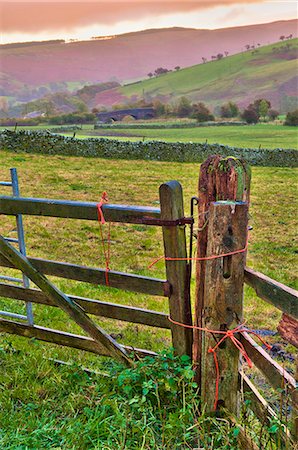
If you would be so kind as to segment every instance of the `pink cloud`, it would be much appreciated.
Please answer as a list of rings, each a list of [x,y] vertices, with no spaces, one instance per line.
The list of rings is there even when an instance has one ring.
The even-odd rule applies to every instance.
[[[264,0],[219,0],[197,1],[147,0],[130,1],[122,0],[118,0],[100,1],[96,0],[85,2],[75,2],[68,0],[62,2],[54,0],[52,1],[19,1],[17,2],[5,1],[0,2],[0,19],[2,32],[7,33],[19,32],[28,33],[47,31],[71,30],[80,27],[84,27],[97,24],[108,25],[114,25],[120,22],[127,21],[135,22],[143,18],[159,16],[177,13],[184,13],[221,6],[235,5],[253,3],[262,3]]]

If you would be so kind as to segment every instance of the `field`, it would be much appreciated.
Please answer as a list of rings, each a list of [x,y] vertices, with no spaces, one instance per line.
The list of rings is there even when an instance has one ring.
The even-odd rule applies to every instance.
[[[95,424],[91,433],[90,428],[94,422],[93,411],[97,404],[92,385],[86,391],[83,373],[77,373],[72,369],[58,369],[47,361],[48,357],[73,361],[84,366],[102,369],[102,359],[78,351],[56,347],[7,335],[4,336],[2,352],[3,369],[0,376],[0,386],[4,388],[1,398],[0,424],[5,432],[0,430],[0,443],[4,449],[29,449],[38,448],[36,443],[43,442],[42,448],[84,449],[100,448],[100,424]],[[0,179],[8,179],[9,167],[18,167],[21,193],[25,196],[92,201],[99,201],[102,191],[107,190],[111,203],[157,206],[158,202],[158,187],[162,182],[174,179],[180,181],[184,189],[185,208],[188,215],[190,197],[196,194],[199,165],[193,164],[105,160],[88,158],[13,154],[0,151],[1,168]],[[287,285],[295,287],[295,267],[298,258],[294,250],[296,205],[296,170],[286,168],[254,168],[252,172],[251,221],[253,228],[250,238],[248,258],[248,265]],[[35,217],[25,217],[27,251],[30,256],[41,257],[97,267],[104,267],[98,223]],[[113,225],[111,231],[111,269],[159,277],[164,277],[164,270],[162,262],[149,271],[148,264],[163,252],[160,230],[138,225]],[[56,279],[55,284],[64,291],[76,295],[167,312],[168,306],[165,299],[119,291],[114,289]],[[131,324],[103,319],[97,322],[110,332],[117,334],[120,343],[156,350],[168,347],[170,342],[169,333]],[[247,325],[255,329],[276,329],[281,314],[274,308],[258,299],[250,288],[246,288],[245,313]],[[79,333],[78,327],[65,319],[65,315],[54,308],[34,306],[36,322],[41,325]],[[84,435],[84,419],[95,442],[83,441],[80,447],[65,441],[66,437],[79,440],[79,434]],[[12,219],[1,216],[0,233],[12,236],[14,225]],[[18,306],[3,298],[0,302],[1,308],[10,306],[15,312]],[[115,445],[105,449],[122,448]]]
[[[244,148],[259,148],[260,146],[264,148],[298,148],[298,139],[297,130],[293,127],[269,124],[260,124],[248,126],[216,126],[192,128],[154,129],[138,129],[137,124],[134,129],[129,129],[121,128],[120,123],[112,129],[105,129],[89,130],[84,125],[82,131],[77,131],[75,136],[80,137],[101,136],[132,140],[157,140],[173,142],[181,141],[182,142],[204,142],[208,141],[209,144],[216,143]]]
[[[279,102],[285,94],[284,90],[287,85],[287,95],[295,95],[295,69],[297,61],[297,53],[298,39],[292,39],[290,43],[290,48],[285,47],[284,43],[277,43],[262,47],[256,50],[244,52],[204,64],[200,64],[184,69],[137,83],[131,84],[116,90],[126,97],[137,96],[141,98],[161,98],[172,101],[182,96],[187,96],[193,101],[200,101],[207,102],[208,106],[215,106],[231,100],[243,106],[258,98],[269,98],[277,109]],[[97,102],[100,103],[100,97]]]
[[[266,124],[262,123],[248,126],[214,126],[191,128],[150,129],[142,128],[137,128],[139,123],[145,124],[165,123],[161,120],[155,121],[138,122],[129,122],[130,128],[121,127],[121,123],[115,123],[113,128],[110,127],[95,129],[93,125],[82,125],[82,129],[74,132],[77,138],[98,137],[104,137],[116,139],[137,141],[142,140],[157,140],[173,142],[208,142],[209,144],[216,143],[243,148],[259,148],[259,147],[272,149],[277,148],[298,148],[298,138],[297,131],[295,127],[284,126],[280,124]],[[51,125],[41,125],[39,126],[25,127],[19,126],[18,129],[35,130],[47,129],[50,130],[60,128],[63,130],[63,126]],[[69,136],[73,136],[74,130],[60,133]],[[0,127],[0,131],[6,129],[14,130],[14,127]],[[180,123],[180,121],[165,121],[171,124]]]

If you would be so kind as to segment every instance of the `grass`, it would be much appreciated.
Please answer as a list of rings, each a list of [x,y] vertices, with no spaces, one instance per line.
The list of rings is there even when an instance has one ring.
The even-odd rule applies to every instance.
[[[295,76],[297,60],[297,53],[298,39],[290,40],[291,50],[282,49],[284,43],[277,43],[259,48],[256,52],[249,51],[230,56],[219,61],[215,61],[197,65],[161,76],[126,86],[117,90],[127,97],[136,96],[140,98],[165,96],[172,101],[182,96],[188,96],[193,100],[208,102],[209,107],[231,100],[242,103],[259,97],[266,98],[266,93],[277,92],[280,86]],[[288,59],[283,57],[284,54],[292,55]]]
[[[297,130],[293,127],[269,124],[260,124],[248,126],[208,127],[191,128],[181,129],[177,128],[169,129],[138,129],[136,124],[136,129],[125,129],[119,124],[116,129],[106,129],[89,130],[85,128],[76,132],[76,137],[81,138],[93,136],[98,137],[102,136],[107,137],[117,138],[121,140],[157,140],[173,142],[181,141],[182,142],[207,142],[211,144],[216,143],[244,148],[298,148],[298,139]],[[64,133],[68,135],[73,135],[73,133]]]
[[[6,449],[64,448],[68,449],[85,448],[112,449],[121,448],[120,441],[108,447],[100,447],[100,426],[95,411],[101,409],[100,392],[93,396],[94,382],[85,381],[77,370],[69,369],[70,375],[43,359],[48,357],[70,361],[96,369],[102,369],[102,359],[86,353],[4,334],[1,346],[4,350],[0,356],[3,366],[0,376],[0,387],[3,391],[0,397],[0,447]],[[0,180],[8,179],[9,167],[18,167],[21,193],[26,196],[89,201],[98,201],[103,191],[108,191],[111,203],[157,206],[158,202],[158,188],[161,183],[173,179],[179,180],[184,188],[185,208],[188,215],[190,197],[196,194],[199,165],[161,162],[104,160],[93,158],[31,155],[23,153],[13,154],[0,150]],[[288,168],[263,168],[253,167],[252,171],[251,222],[253,229],[251,233],[248,257],[248,265],[287,285],[295,287],[295,267],[297,263],[297,254],[294,249],[297,187],[296,182],[297,170]],[[24,218],[28,255],[36,257],[41,257],[97,267],[104,267],[98,224],[94,222],[28,216]],[[163,253],[161,231],[156,227],[145,227],[138,225],[112,224],[111,268],[117,270],[159,277],[165,277],[163,263],[159,263],[153,270],[148,270],[148,264],[156,257]],[[52,278],[59,288],[71,294],[161,311],[168,312],[167,300],[161,298],[124,292],[99,286]],[[122,334],[118,342],[158,351],[170,346],[170,333],[152,328],[106,319],[95,320],[109,332]],[[281,316],[279,311],[259,299],[249,287],[245,290],[245,316],[248,326],[255,328],[275,329]],[[34,305],[36,324],[80,334],[79,329],[59,309]],[[2,215],[0,225],[0,233],[14,237],[14,219]],[[20,305],[12,300],[0,299],[0,307],[20,311]],[[113,417],[111,413],[102,425],[111,431]],[[91,424],[94,443],[89,443],[83,429],[90,430]],[[86,437],[82,444],[77,444],[80,434]],[[3,273],[16,273],[3,269]]]
[[[82,139],[92,137],[110,137],[114,139],[138,141],[141,140],[158,140],[172,142],[202,142],[215,143],[243,148],[259,148],[259,147],[272,149],[277,148],[298,148],[298,137],[296,127],[262,123],[248,126],[233,126],[223,127],[215,126],[192,128],[151,129],[138,129],[138,121],[133,129],[129,129],[121,128],[121,122],[113,129],[108,128],[94,129],[94,125],[83,125],[81,130],[75,130],[76,137]],[[57,125],[39,125],[41,126],[23,127],[18,127],[18,129],[37,130],[57,128]],[[74,132],[70,132],[60,133],[69,136],[73,136]],[[0,127],[0,131],[6,129],[14,129],[14,127]],[[157,121],[153,121],[149,123],[154,123]]]

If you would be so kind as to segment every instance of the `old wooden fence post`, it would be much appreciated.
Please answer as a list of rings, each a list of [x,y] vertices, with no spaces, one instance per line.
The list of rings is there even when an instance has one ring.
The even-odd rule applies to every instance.
[[[187,276],[187,260],[171,261],[166,261],[166,269],[167,279],[171,286],[171,291],[169,297],[169,303],[170,315],[172,319],[178,322],[191,325],[191,312],[189,292]],[[183,197],[181,185],[176,181],[171,181],[161,185],[159,190],[160,194],[161,219],[173,221],[184,217]],[[185,224],[175,226],[163,226],[164,253],[166,257],[186,258],[187,254],[186,247]],[[173,346],[177,355],[181,355],[186,354],[191,356],[192,352],[192,330],[184,328],[178,325],[171,324]]]
[[[243,295],[244,271],[246,252],[242,251],[229,256],[222,257],[205,261],[205,274],[204,307],[202,319],[203,326],[211,330],[218,330],[225,331],[236,327],[243,321]],[[202,380],[201,389],[203,405],[207,405],[207,411],[211,411],[216,400],[218,400],[217,407],[224,407],[236,414],[238,409],[237,393],[238,387],[239,351],[229,337],[217,348],[216,353],[220,375],[218,385],[219,389],[218,398],[216,393],[217,371],[213,355],[209,350],[214,347],[223,335],[203,332],[202,347]],[[219,201],[211,204],[210,208],[207,253],[207,257],[215,255],[221,255],[245,249],[247,241],[248,204],[244,202]]]
[[[200,171],[198,191],[198,214],[197,257],[205,257],[207,250],[207,239],[209,224],[209,212],[210,204],[218,200],[247,201],[249,202],[251,173],[248,165],[245,161],[237,159],[233,157],[224,158],[218,155],[209,156],[201,166]],[[204,302],[205,294],[204,290],[205,276],[205,262],[198,261],[196,265],[196,287],[195,310],[195,325],[201,327],[202,325],[202,314],[204,307]],[[199,330],[194,330],[194,338],[193,357],[195,364],[196,380],[200,386],[201,383],[201,362],[202,334]]]

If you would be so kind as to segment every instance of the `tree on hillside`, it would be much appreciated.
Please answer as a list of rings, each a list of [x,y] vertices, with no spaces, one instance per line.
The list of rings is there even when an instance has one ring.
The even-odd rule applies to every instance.
[[[208,108],[204,103],[200,102],[196,104],[193,104],[193,110],[192,117],[196,119],[198,122],[213,121],[215,120],[214,116],[213,116]]]
[[[158,76],[165,74],[169,72],[169,70],[165,68],[160,67],[156,69],[154,73],[157,77]]]
[[[153,73],[151,73],[151,72],[146,75],[150,78],[152,78],[154,76]]]
[[[184,96],[180,98],[177,107],[177,113],[178,117],[189,117],[191,114],[193,110],[193,109],[192,105],[190,101],[187,97]]]
[[[284,35],[281,35],[279,39],[282,41],[286,38],[285,37]]]
[[[175,69],[177,71],[178,71],[182,68],[180,66],[176,66]]]
[[[228,53],[230,52],[226,51],[224,53],[226,57],[230,54]]]
[[[220,109],[220,113],[221,117],[228,118],[237,117],[239,114],[239,109],[237,104],[231,101],[227,103],[222,105]]]
[[[206,57],[202,57],[202,60],[204,64],[207,62],[207,58]]]
[[[221,60],[222,59],[224,55],[222,53],[218,53],[216,56],[217,60]]]
[[[246,44],[245,46],[246,50],[249,50],[250,48],[250,44]]]

